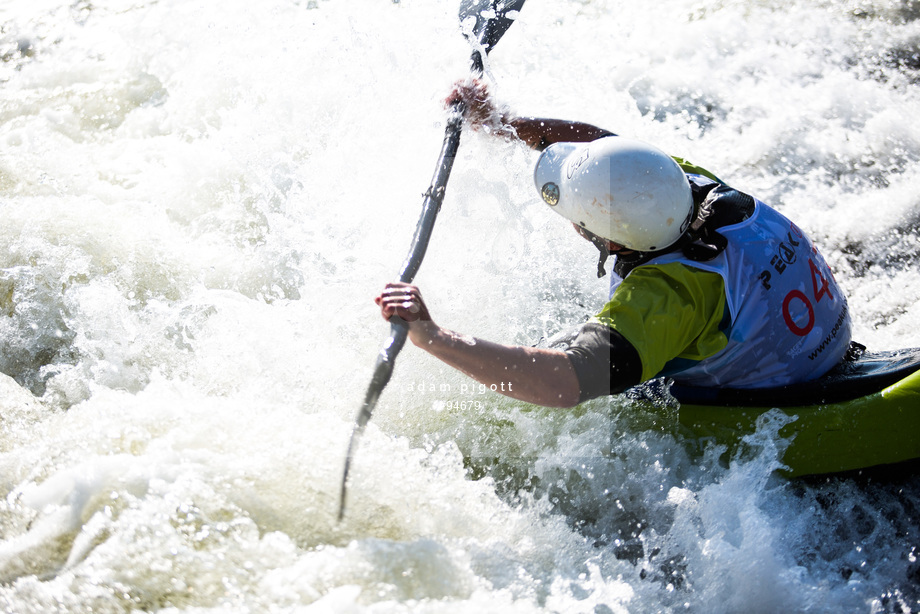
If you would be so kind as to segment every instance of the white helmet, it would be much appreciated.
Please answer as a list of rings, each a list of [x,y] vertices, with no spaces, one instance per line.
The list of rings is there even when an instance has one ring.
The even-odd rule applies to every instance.
[[[617,136],[609,136],[587,143],[556,143],[549,146],[538,160],[534,174],[535,184],[545,202],[566,218],[595,235],[614,242],[628,249],[645,252],[657,251],[673,245],[684,233],[691,223],[694,207],[690,185],[684,173],[675,161],[662,151],[645,143]]]

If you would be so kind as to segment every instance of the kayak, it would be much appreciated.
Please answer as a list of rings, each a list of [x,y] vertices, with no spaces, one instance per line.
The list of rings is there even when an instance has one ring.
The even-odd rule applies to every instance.
[[[726,445],[732,450],[747,435],[755,431],[758,419],[764,413],[777,409],[792,419],[779,430],[780,436],[790,441],[782,455],[783,473],[791,477],[841,472],[906,461],[920,458],[920,348],[884,352],[859,352],[855,358],[845,361],[817,380],[780,387],[763,389],[702,388],[672,384],[669,394],[678,401],[678,420],[683,430],[693,437]]]

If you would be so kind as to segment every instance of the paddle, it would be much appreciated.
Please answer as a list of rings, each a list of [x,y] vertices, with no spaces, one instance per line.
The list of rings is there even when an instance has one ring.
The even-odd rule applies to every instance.
[[[463,103],[458,101],[451,105],[441,151],[433,179],[424,197],[422,210],[407,258],[399,275],[400,282],[410,283],[419,269],[431,236],[436,217],[444,198],[446,186],[459,145],[463,118]],[[471,74],[478,77],[484,73],[483,54],[487,55],[512,24],[525,0],[462,0],[459,12],[461,30],[474,49],[471,56]],[[339,521],[343,518],[345,509],[348,473],[358,442],[382,392],[391,377],[395,359],[405,342],[408,334],[408,323],[395,316],[390,319],[391,328],[390,333],[378,355],[372,377],[363,404],[356,417],[349,443],[343,471],[338,514]]]

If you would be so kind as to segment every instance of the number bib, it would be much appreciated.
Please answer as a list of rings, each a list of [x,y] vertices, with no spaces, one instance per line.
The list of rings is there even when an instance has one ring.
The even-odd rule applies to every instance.
[[[845,298],[824,259],[808,237],[788,219],[762,202],[757,201],[753,215],[739,224],[719,228],[718,232],[728,240],[728,247],[716,258],[708,262],[691,261],[678,252],[653,259],[651,263],[681,262],[687,266],[718,273],[724,280],[731,323],[726,333],[729,344],[720,352],[672,376],[681,384],[701,386],[762,387],[782,385],[812,379],[823,375],[843,358],[851,340],[851,324]]]

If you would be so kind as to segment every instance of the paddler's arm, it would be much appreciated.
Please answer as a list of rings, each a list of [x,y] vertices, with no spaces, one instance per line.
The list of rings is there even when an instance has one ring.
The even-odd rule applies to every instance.
[[[396,315],[409,322],[409,339],[417,346],[449,365],[465,373],[477,381],[507,396],[526,402],[549,407],[573,407],[579,403],[581,394],[579,382],[571,362],[565,352],[553,349],[503,345],[457,334],[442,328],[433,322],[417,288],[407,284],[394,283],[387,285],[383,293],[375,299],[385,319]]]
[[[491,134],[506,138],[520,140],[533,149],[541,151],[553,143],[562,142],[588,142],[607,136],[616,136],[612,132],[587,123],[557,119],[530,117],[518,117],[506,106],[496,104],[490,93],[486,84],[477,80],[458,82],[445,102],[449,105],[462,100],[465,105],[465,119],[472,128],[485,130]]]
[[[587,123],[555,119],[530,117],[503,117],[504,124],[513,129],[515,136],[533,149],[542,151],[552,144],[558,142],[589,142],[607,136],[616,136],[614,133]]]

